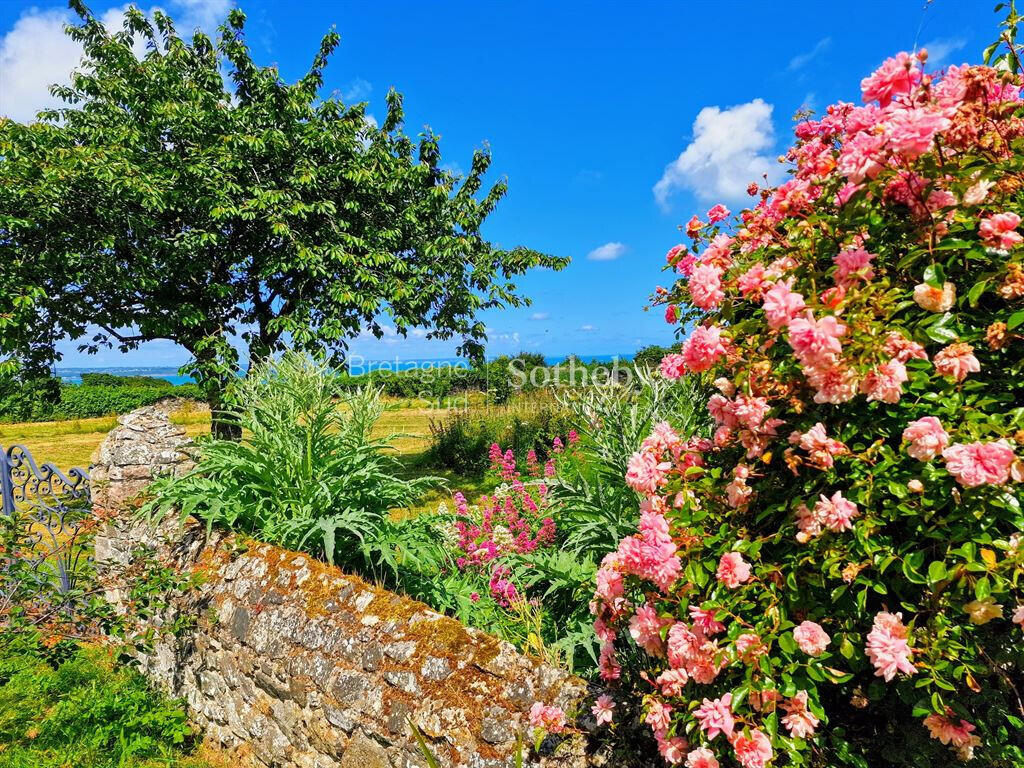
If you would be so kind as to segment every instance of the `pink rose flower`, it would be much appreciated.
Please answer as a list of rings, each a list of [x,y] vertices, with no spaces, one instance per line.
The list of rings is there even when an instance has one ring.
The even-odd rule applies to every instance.
[[[716,204],[707,212],[707,216],[710,223],[716,223],[725,219],[731,215],[731,211],[721,204]]]
[[[860,248],[854,248],[841,251],[834,259],[836,266],[835,279],[838,284],[848,285],[859,280],[870,281],[874,276],[874,272],[870,265],[877,255]]]
[[[892,359],[887,363],[877,366],[870,371],[861,383],[861,391],[866,394],[868,401],[878,401],[892,404],[897,403],[902,395],[902,384],[908,380],[907,367],[897,359]]]
[[[604,725],[612,722],[615,704],[611,696],[602,693],[597,699],[591,710],[598,726]]]
[[[689,278],[688,285],[692,304],[700,309],[707,311],[713,310],[719,306],[724,298],[721,281],[722,271],[716,266],[701,263],[694,267]]]
[[[907,447],[907,454],[921,461],[929,461],[942,453],[949,443],[949,436],[938,419],[930,415],[909,423],[903,432],[903,441],[910,443]]]
[[[877,100],[880,106],[884,107],[888,105],[896,98],[910,93],[914,87],[921,82],[922,74],[918,60],[910,54],[902,52],[893,57],[889,58],[873,73],[861,82],[862,95],[865,103]]]
[[[937,372],[941,375],[952,378],[959,382],[963,381],[969,373],[975,373],[980,371],[980,363],[974,355],[972,345],[964,343],[955,343],[948,346],[936,354],[933,361]]]
[[[717,570],[717,579],[730,588],[737,588],[751,577],[751,568],[739,552],[729,552],[722,555]]]
[[[1004,439],[992,442],[976,442],[968,444],[954,444],[945,449],[942,453],[948,471],[965,487],[974,487],[987,484],[1002,485],[1008,481],[1015,456],[1013,449]]]
[[[930,312],[939,313],[948,311],[955,304],[956,296],[956,289],[952,283],[946,282],[942,288],[936,288],[925,283],[916,284],[913,295],[913,300],[922,308]]]
[[[889,683],[899,671],[912,676],[917,671],[911,660],[913,652],[908,643],[908,629],[902,624],[902,613],[893,614],[881,611],[875,617],[871,631],[867,635],[865,649],[866,654],[876,669],[876,676],[881,676]]]
[[[804,621],[793,630],[793,636],[801,650],[808,655],[817,657],[823,653],[830,642],[831,638],[820,625],[812,621]]]
[[[835,316],[828,315],[816,320],[809,309],[802,315],[794,318],[787,323],[789,343],[798,359],[805,365],[819,365],[832,363],[842,350],[840,339],[846,332],[846,326],[839,322]]]
[[[781,720],[782,724],[787,728],[792,737],[806,739],[813,735],[820,719],[812,713],[808,706],[808,692],[802,689],[793,697],[781,703],[781,707],[788,713]]]
[[[674,353],[670,353],[663,358],[660,363],[659,368],[661,374],[664,378],[673,380],[679,378],[685,374],[686,370],[686,359],[680,354]]]
[[[686,768],[720,768],[720,763],[715,757],[711,750],[705,747],[701,747],[688,752],[686,759]]]
[[[777,329],[785,326],[806,307],[804,296],[791,290],[792,279],[785,281],[778,281],[770,289],[765,292],[763,304],[766,319],[770,327]]]
[[[735,734],[732,740],[732,744],[736,759],[743,768],[763,768],[772,760],[773,752],[769,738],[764,733],[757,729],[751,729],[747,737],[742,731]]]
[[[1024,604],[1019,604],[1016,608],[1012,616],[1012,622],[1019,625],[1024,630]]]
[[[982,239],[989,245],[1003,249],[1008,250],[1020,244],[1024,239],[1015,229],[1021,224],[1021,218],[1018,214],[1010,212],[1004,212],[981,220],[978,231]]]
[[[822,494],[815,506],[815,516],[830,530],[837,532],[852,529],[852,521],[859,513],[856,504],[845,499],[839,490],[829,498]]]
[[[639,608],[629,623],[629,633],[638,646],[642,648],[651,656],[665,656],[665,645],[661,636],[661,629],[665,626],[672,624],[672,620],[659,617],[654,607],[648,602]]]
[[[698,326],[684,343],[682,347],[682,355],[689,372],[696,373],[706,371],[715,365],[721,357],[726,354],[727,348],[721,337],[721,329],[717,326],[706,327]]]
[[[935,713],[928,715],[923,722],[924,726],[928,729],[930,736],[944,744],[949,745],[959,750],[971,749],[976,746],[980,745],[980,739],[971,733],[976,730],[976,726],[963,719],[954,719],[952,711],[948,707],[946,716]]]
[[[529,722],[532,727],[542,729],[550,733],[556,734],[561,732],[565,729],[566,723],[566,716],[563,710],[555,706],[544,705],[542,702],[535,702],[532,706],[529,712]]]
[[[712,700],[704,698],[700,707],[694,711],[693,715],[699,724],[701,729],[705,732],[709,741],[715,739],[719,733],[724,733],[728,740],[732,738],[735,722],[731,709],[732,693],[728,692],[719,699]]]

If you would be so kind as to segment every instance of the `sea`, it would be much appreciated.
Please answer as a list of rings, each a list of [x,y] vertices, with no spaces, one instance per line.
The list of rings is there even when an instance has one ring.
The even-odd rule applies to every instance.
[[[125,376],[143,376],[164,379],[177,386],[194,380],[190,377],[179,373],[179,369],[175,367],[120,367],[116,366],[96,367],[62,367],[58,366],[55,373],[62,381],[73,384],[80,384],[82,373],[107,373]],[[397,371],[427,368],[459,367],[468,368],[470,364],[463,358],[410,359],[396,358],[389,360],[366,360],[353,356],[349,361],[352,373],[361,374],[376,370],[388,370]],[[632,358],[632,354],[607,354],[605,355],[577,355],[583,361],[596,363],[629,362]],[[552,366],[565,361],[566,356],[544,356],[546,364]]]

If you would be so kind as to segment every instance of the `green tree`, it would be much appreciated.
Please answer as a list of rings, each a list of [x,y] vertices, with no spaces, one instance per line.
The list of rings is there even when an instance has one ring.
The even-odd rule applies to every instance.
[[[198,30],[189,41],[179,36],[168,16],[155,10],[151,20],[132,7],[120,32],[110,34],[80,0],[70,0],[81,20],[66,31],[84,46],[84,59],[69,85],[52,89],[67,104],[28,125],[0,118],[0,357],[30,367],[58,359],[53,342],[64,336],[82,340],[81,349],[92,353],[109,346],[128,351],[151,339],[171,339],[193,355],[183,371],[195,375],[216,410],[222,406],[228,386],[241,369],[288,346],[343,356],[349,338],[366,328],[380,337],[386,316],[401,335],[413,327],[429,328],[428,338],[459,338],[459,354],[480,358],[486,336],[479,310],[530,303],[512,280],[534,266],[562,269],[568,261],[525,248],[502,249],[482,237],[481,225],[507,191],[504,180],[482,191],[491,157],[487,149],[475,151],[470,170],[463,178],[442,169],[438,137],[427,128],[415,141],[403,132],[402,96],[392,90],[387,97],[387,116],[378,127],[366,115],[366,105],[319,97],[327,60],[340,41],[335,31],[326,34],[307,74],[293,84],[284,82],[275,67],[257,67],[244,40],[244,13],[233,9],[215,42]],[[225,436],[234,428],[222,422],[215,430]],[[132,51],[141,39],[145,55]]]

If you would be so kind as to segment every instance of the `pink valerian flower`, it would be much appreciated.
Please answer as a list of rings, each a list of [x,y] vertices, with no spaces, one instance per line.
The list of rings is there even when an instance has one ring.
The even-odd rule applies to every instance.
[[[664,378],[672,380],[677,379],[684,375],[686,371],[686,360],[681,354],[675,353],[671,353],[662,358],[659,368],[661,374]]]
[[[703,372],[714,366],[727,352],[726,342],[721,338],[721,330],[718,325],[708,327],[702,326],[695,328],[690,337],[682,344],[682,356],[688,370],[693,373]]]
[[[883,107],[887,106],[896,98],[908,95],[921,82],[923,73],[919,65],[919,60],[910,54],[902,52],[893,57],[889,58],[873,73],[861,82],[862,97],[865,103],[876,101]]]
[[[933,360],[936,370],[939,374],[962,382],[971,373],[978,373],[981,369],[980,364],[973,353],[974,349],[970,344],[962,343],[954,343],[944,348],[935,355]]]
[[[566,724],[566,716],[563,710],[555,706],[545,705],[540,702],[535,702],[532,706],[529,712],[529,722],[532,727],[542,729],[549,733],[557,734],[565,730]]]
[[[784,327],[806,307],[805,299],[802,295],[791,290],[793,278],[783,281],[778,281],[764,293],[763,306],[767,322],[771,328],[776,329]]]
[[[628,463],[625,479],[628,485],[639,493],[649,496],[655,494],[660,486],[664,483],[668,471],[672,465],[667,462],[660,461],[656,455],[647,451],[641,451],[632,455]]]
[[[1021,234],[1015,231],[1021,222],[1021,218],[1018,214],[1010,212],[1004,212],[982,219],[979,225],[979,235],[989,245],[1003,249],[1008,250],[1020,244],[1024,239]]]
[[[709,223],[713,224],[726,219],[731,215],[731,211],[721,204],[715,204],[707,213]]]
[[[834,260],[836,265],[835,278],[836,282],[841,285],[849,285],[859,280],[869,281],[875,276],[871,265],[873,260],[878,257],[862,248],[853,248],[844,250],[837,254]]]
[[[720,764],[711,750],[705,747],[700,747],[689,752],[686,757],[686,768],[720,768]]]
[[[876,676],[882,677],[889,683],[899,671],[912,676],[917,671],[911,660],[913,652],[908,642],[908,630],[902,622],[902,613],[879,612],[875,617],[871,631],[867,635],[865,649],[866,654],[876,669]]]
[[[808,692],[802,689],[793,697],[781,703],[781,707],[788,713],[780,719],[782,723],[789,731],[792,737],[806,739],[814,734],[815,729],[819,723],[819,718],[812,713],[808,706]]]
[[[894,331],[889,333],[885,341],[884,350],[887,355],[904,363],[912,359],[928,360],[928,356],[923,346],[915,342],[908,339],[900,333]]]
[[[910,456],[921,461],[930,461],[942,453],[949,443],[949,436],[938,419],[931,416],[926,416],[909,423],[902,433],[903,441],[909,443],[906,450]]]
[[[903,392],[902,386],[908,379],[906,366],[896,358],[877,366],[869,371],[861,383],[861,391],[866,394],[868,401],[878,401],[892,404],[899,402]]]
[[[717,579],[726,586],[732,589],[737,588],[751,578],[751,568],[739,552],[727,552],[721,556],[716,575]]]
[[[956,300],[956,287],[951,283],[947,282],[940,288],[935,287],[923,282],[914,287],[913,300],[922,308],[930,312],[939,313],[945,312],[952,308]]]
[[[830,636],[826,633],[820,625],[815,622],[805,620],[793,630],[793,636],[799,647],[804,653],[815,657],[819,656],[824,652],[831,640]]]
[[[689,278],[688,286],[691,300],[694,306],[706,311],[716,309],[721,303],[724,298],[721,281],[722,273],[721,269],[710,264],[700,263],[693,269]]]
[[[681,561],[678,555],[676,546],[669,532],[668,523],[664,516],[646,504],[642,508],[638,533],[624,539],[620,542],[618,550],[622,569],[639,577],[654,582],[661,590],[667,590],[677,580],[681,570]]]
[[[764,733],[757,729],[751,729],[748,736],[742,731],[736,732],[731,741],[735,754],[736,759],[743,768],[763,768],[772,760],[773,754],[770,740]]]
[[[699,724],[701,730],[705,732],[709,741],[714,739],[721,733],[725,735],[727,739],[731,739],[736,724],[731,709],[732,693],[730,692],[717,699],[704,698],[700,707],[693,712],[693,716]]]
[[[944,449],[942,453],[948,471],[965,487],[974,487],[987,484],[992,485],[1003,485],[1009,480],[1011,466],[1016,458],[1013,449],[1005,439],[992,442],[976,442],[968,444],[954,444]]]
[[[591,710],[598,726],[604,725],[612,722],[613,718],[613,711],[615,707],[615,703],[611,696],[602,693],[596,700]]]
[[[847,328],[834,316],[828,315],[816,320],[811,311],[807,310],[804,314],[790,320],[787,327],[789,343],[799,361],[804,365],[818,366],[831,364],[835,361],[842,349],[840,338],[845,335]]]
[[[715,619],[715,610],[704,610],[697,606],[690,605],[688,611],[694,626],[698,628],[708,636],[712,636],[725,631],[725,625]]]
[[[648,602],[639,608],[629,623],[629,633],[638,646],[642,648],[651,656],[665,656],[665,644],[661,636],[661,629],[673,623],[672,619],[659,617],[655,608]]]
[[[933,713],[924,718],[923,724],[928,730],[931,737],[960,751],[968,751],[981,744],[980,739],[972,733],[977,729],[974,725],[963,719],[955,718],[951,709],[947,708],[945,715]]]

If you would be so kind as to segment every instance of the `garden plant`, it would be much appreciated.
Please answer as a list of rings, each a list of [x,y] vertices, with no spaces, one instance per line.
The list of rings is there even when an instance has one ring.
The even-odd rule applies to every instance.
[[[600,675],[610,687],[642,694],[643,714],[666,762],[694,768],[782,766],[932,766],[966,761],[1007,768],[1024,764],[1024,514],[1021,510],[1024,431],[1024,110],[1017,48],[1011,48],[990,66],[956,66],[929,72],[926,51],[896,54],[861,82],[863,104],[839,103],[798,123],[787,157],[792,176],[777,188],[750,187],[753,204],[735,217],[721,204],[685,225],[692,244],[675,246],[666,257],[677,282],[655,292],[669,322],[689,331],[680,352],[666,355],[659,368],[666,378],[712,376],[717,391],[705,400],[715,429],[696,438],[665,423],[656,426],[630,461],[626,479],[644,498],[639,527],[602,560],[593,606],[601,650]],[[594,712],[611,719],[608,701]]]

